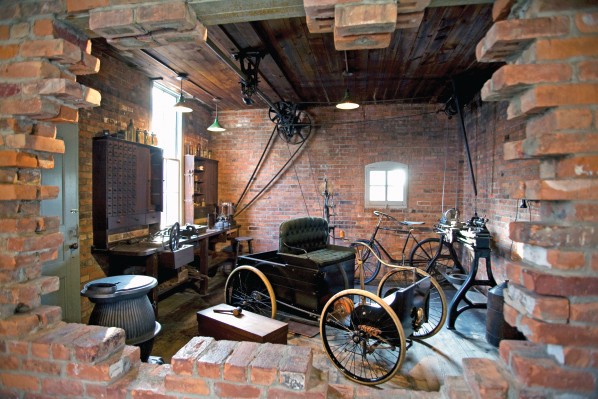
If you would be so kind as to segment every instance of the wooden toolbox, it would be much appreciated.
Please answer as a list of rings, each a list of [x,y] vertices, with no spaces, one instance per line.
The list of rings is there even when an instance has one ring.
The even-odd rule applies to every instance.
[[[242,311],[240,318],[230,314],[214,312],[214,309],[226,309],[231,310],[235,308],[225,304],[220,304],[201,311],[197,312],[198,332],[200,336],[211,336],[218,340],[248,341],[262,343],[266,342],[283,344],[287,343],[288,324],[274,319],[269,318],[246,311]]]

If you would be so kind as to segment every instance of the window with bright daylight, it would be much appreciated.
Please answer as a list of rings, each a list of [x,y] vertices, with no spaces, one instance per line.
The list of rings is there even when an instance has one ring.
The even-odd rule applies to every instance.
[[[378,162],[366,165],[365,170],[365,206],[368,208],[402,208],[407,207],[408,166],[404,164],[396,162]]]
[[[161,219],[161,227],[164,228],[182,220],[181,210],[182,198],[181,162],[182,144],[182,119],[181,114],[176,112],[173,107],[177,100],[176,94],[158,85],[154,85],[152,92],[152,130],[156,134],[158,141],[158,146],[163,149],[164,165],[163,208]]]

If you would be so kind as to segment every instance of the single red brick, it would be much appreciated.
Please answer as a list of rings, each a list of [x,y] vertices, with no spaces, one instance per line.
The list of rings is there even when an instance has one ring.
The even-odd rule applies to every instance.
[[[541,352],[534,356],[512,352],[511,357],[511,368],[517,378],[529,387],[539,387],[562,390],[569,392],[592,392],[595,388],[595,384],[593,375],[586,371],[574,370],[562,367],[556,363],[553,359],[546,356]]]
[[[244,382],[248,382],[248,367],[250,363],[254,358],[259,347],[259,343],[241,341],[226,361],[224,365],[223,374],[223,379],[231,381]]]
[[[509,287],[505,296],[505,302],[523,314],[527,314],[531,317],[548,322],[567,322],[569,315],[569,301],[567,298],[552,296],[545,296],[539,295],[524,288],[514,284]]]
[[[24,42],[20,48],[20,55],[25,58],[32,58],[41,57],[67,64],[72,64],[80,61],[82,56],[81,51],[77,46],[63,39],[45,39],[43,40],[33,40]]]
[[[15,200],[32,200],[36,199],[37,195],[37,187],[30,185],[1,184],[0,185],[0,201]],[[9,249],[11,248],[9,245]]]
[[[284,345],[267,343],[261,346],[256,356],[250,364],[250,374],[252,383],[260,385],[272,385],[277,380],[278,368],[279,363],[283,356],[286,348]]]
[[[565,38],[546,40],[538,40],[534,45],[535,56],[537,61],[565,60],[578,57],[594,57],[598,55],[598,38],[590,36],[591,37],[579,37]]]
[[[196,373],[195,365],[198,358],[209,346],[215,342],[214,338],[208,337],[194,337],[171,358],[172,369],[175,374],[184,375],[188,375]]]
[[[197,372],[199,376],[215,379],[221,379],[223,365],[238,343],[234,341],[228,341],[224,340],[222,341],[217,341],[204,351],[197,360]]]
[[[566,105],[584,105],[594,103],[598,95],[598,84],[584,83],[573,83],[571,84],[560,84],[539,86],[533,87],[523,93],[520,97],[520,109],[512,111],[509,115],[510,119],[524,115],[542,112],[548,108]]]
[[[517,325],[518,329],[523,332],[530,341],[547,344],[567,345],[574,341],[576,345],[583,346],[594,346],[598,345],[598,327],[593,326],[581,325],[561,324],[547,323],[527,317],[522,315]]]
[[[89,333],[78,338],[72,342],[76,359],[85,362],[92,362],[102,360],[124,346],[125,342],[125,334],[124,329],[111,327],[90,326]]]
[[[23,149],[30,149],[38,151],[43,151],[53,153],[64,153],[65,150],[64,141],[60,139],[54,139],[41,136],[20,134],[16,135],[7,136],[7,145],[14,148]],[[38,167],[43,159],[38,154]]]
[[[389,46],[392,37],[392,33],[380,33],[376,34],[359,35],[345,36],[340,36],[335,34],[334,44],[337,51],[361,50],[364,49],[374,49],[385,48]]]
[[[246,385],[234,384],[220,381],[216,381],[214,384],[214,393],[216,397],[221,398],[260,398],[262,395],[262,389],[256,386],[250,385]],[[269,394],[268,397],[272,397]]]
[[[15,44],[3,44],[5,45],[0,45],[0,59],[3,60],[8,60],[14,58],[18,54],[19,50],[19,45]]]
[[[590,227],[582,225],[554,225],[541,223],[523,222],[513,222],[509,224],[510,238],[517,242],[522,242],[543,247],[575,247],[598,246],[598,238],[592,240],[593,231]],[[564,183],[561,187],[568,187]],[[546,275],[538,272],[537,275]],[[530,196],[525,198],[535,198]]]
[[[30,26],[28,22],[17,22],[13,24],[12,24],[10,29],[10,33],[11,39],[21,39],[25,37],[29,34],[29,30]]]
[[[335,6],[334,31],[336,36],[364,35],[391,32],[395,30],[397,18],[397,3],[393,3],[371,4],[367,5],[358,3],[338,4]]]
[[[580,81],[593,81],[598,79],[598,61],[592,61],[584,61],[579,63],[577,67],[578,69],[578,74]]]
[[[5,388],[10,388],[17,389],[28,392],[40,392],[40,379],[36,376],[28,375],[24,374],[4,373],[0,373],[0,380]]]
[[[20,362],[21,364],[20,358],[14,355],[2,354],[0,356],[0,370],[16,370],[20,369]]]
[[[503,20],[507,18],[515,1],[516,0],[496,0],[493,5],[492,14],[493,21]]]
[[[92,9],[97,8],[107,7],[111,5],[110,0],[66,0],[67,10],[70,13],[92,10]]]
[[[485,36],[478,44],[476,48],[476,58],[481,62],[487,62],[504,61],[526,48],[528,44],[536,39],[544,37],[550,38],[563,36],[569,33],[569,17],[561,16],[563,17],[556,17],[525,19],[517,19],[498,21],[489,29]]]
[[[570,317],[571,321],[580,322],[586,322],[591,323],[598,324],[598,303],[594,302],[587,303],[571,303],[571,313]]]
[[[141,5],[135,9],[135,22],[141,25],[147,31],[153,31],[163,29],[174,29],[178,31],[190,30],[194,28],[197,21],[195,17],[190,11],[187,4],[183,2],[170,2],[161,4]]]
[[[100,66],[100,60],[91,54],[83,53],[82,58],[79,62],[73,64],[68,67],[69,71],[77,75],[81,75],[94,74],[99,72]]]
[[[50,360],[30,359],[23,359],[18,369],[27,372],[42,374],[53,375],[60,375],[61,370],[62,366],[58,363],[54,361]]]
[[[587,33],[594,33],[598,32],[598,12],[586,11],[588,12],[580,12],[575,15],[575,23],[580,32]]]
[[[311,348],[294,346],[290,346],[279,364],[279,381],[281,385],[294,390],[306,390],[309,381],[312,368],[312,364],[313,354]]]
[[[564,363],[565,364],[572,367],[589,369],[598,367],[598,351],[594,348],[584,347],[576,347],[564,346],[563,348],[562,346]]]
[[[572,66],[564,64],[544,64],[540,65],[532,64],[508,64],[503,66],[493,74],[491,80],[484,85],[481,95],[483,100],[488,101],[508,100],[515,94],[524,90],[534,84],[552,82],[567,82],[571,80],[572,76]]]
[[[53,100],[48,98],[32,97],[9,97],[7,98],[0,99],[0,105],[6,113],[22,116],[26,116],[43,119],[54,117],[60,112],[60,105]],[[15,136],[8,136],[7,143],[11,141],[8,139]]]
[[[504,375],[504,371],[500,367],[497,362],[489,359],[465,358],[463,361],[463,374],[465,379],[472,388],[478,397],[491,398],[505,398],[507,394],[509,386],[508,382]]]
[[[83,397],[84,391],[84,386],[82,382],[76,380],[61,378],[45,378],[41,381],[42,383],[42,389],[43,393],[49,396],[64,397]]]
[[[66,371],[68,376],[79,380],[96,381],[112,381],[121,377],[127,373],[132,369],[138,367],[140,362],[140,351],[139,347],[126,345],[121,351],[117,351],[105,360],[94,364],[78,363],[71,363],[67,364]]]
[[[167,391],[179,392],[200,395],[210,395],[210,387],[208,384],[208,380],[196,376],[184,375],[166,374],[164,381],[165,387]]]
[[[5,40],[9,39],[10,33],[10,25],[6,25],[0,25],[0,40]]]
[[[15,251],[20,251],[25,252],[57,247],[59,245],[63,243],[63,237],[62,233],[58,232],[57,233],[43,234],[34,236],[18,237],[12,237],[7,240],[7,249]]]
[[[581,251],[569,251],[557,249],[547,249],[547,261],[551,267],[555,269],[568,270],[578,270],[583,268],[586,264],[585,253]]]
[[[0,77],[8,79],[38,78],[36,79],[45,78],[56,78],[60,77],[60,69],[48,61],[26,61],[4,64],[0,66]]]
[[[142,35],[146,33],[142,28],[135,24],[133,7],[126,7],[128,8],[108,9],[94,9],[89,12],[89,28],[93,31],[106,38],[112,38],[129,36]]]
[[[591,128],[592,122],[592,112],[586,108],[569,108],[565,109],[557,108],[529,120],[526,125],[526,134],[528,138],[534,136],[539,136],[554,132],[565,131],[585,130]]]

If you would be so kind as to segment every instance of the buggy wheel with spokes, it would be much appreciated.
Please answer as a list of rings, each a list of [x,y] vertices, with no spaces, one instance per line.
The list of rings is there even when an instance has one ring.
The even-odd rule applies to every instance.
[[[370,243],[366,241],[358,240],[350,245],[356,250],[356,259],[354,279],[355,283],[360,281],[360,273],[364,272],[364,283],[367,284],[374,280],[378,274],[382,263],[379,261],[380,255],[380,251],[375,243],[370,244]],[[358,262],[360,259],[362,263],[362,268],[360,272]],[[363,243],[370,245],[371,251],[367,246],[359,245]]]
[[[431,337],[440,331],[446,319],[447,313],[447,304],[445,295],[439,283],[433,277],[430,279],[431,283],[428,295],[425,301],[424,315],[422,320],[414,327],[414,331],[410,337],[416,339],[423,339]],[[397,269],[386,274],[379,284],[377,291],[377,295],[383,298],[397,289],[409,287],[413,282],[412,274],[414,270],[422,277],[429,275],[420,269]]]
[[[442,283],[445,279],[443,275],[452,272],[456,266],[449,247],[445,242],[437,238],[428,238],[419,242],[412,250],[409,256],[409,265],[425,271],[434,277],[438,281]],[[436,254],[437,254],[439,245],[442,245],[442,249],[437,259],[433,263],[432,261]]]
[[[337,369],[348,378],[356,382],[367,385],[380,384],[392,378],[400,368],[405,358],[406,342],[403,328],[396,314],[386,302],[372,293],[363,290],[351,289],[342,291],[333,296],[326,304],[320,317],[320,332],[325,350],[328,356]]]
[[[240,306],[242,309],[271,318],[275,317],[277,311],[275,294],[271,284],[265,275],[255,267],[244,265],[234,269],[228,277],[225,284],[225,303],[236,307]]]

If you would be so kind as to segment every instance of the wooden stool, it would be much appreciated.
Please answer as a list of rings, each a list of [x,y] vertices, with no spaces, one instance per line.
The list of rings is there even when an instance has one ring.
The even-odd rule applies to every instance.
[[[233,240],[233,244],[235,256],[234,261],[234,267],[236,267],[238,262],[238,256],[243,254],[243,250],[240,248],[243,242],[247,242],[247,251],[248,255],[253,253],[252,242],[253,238],[249,237],[241,236],[239,237],[235,237]]]

